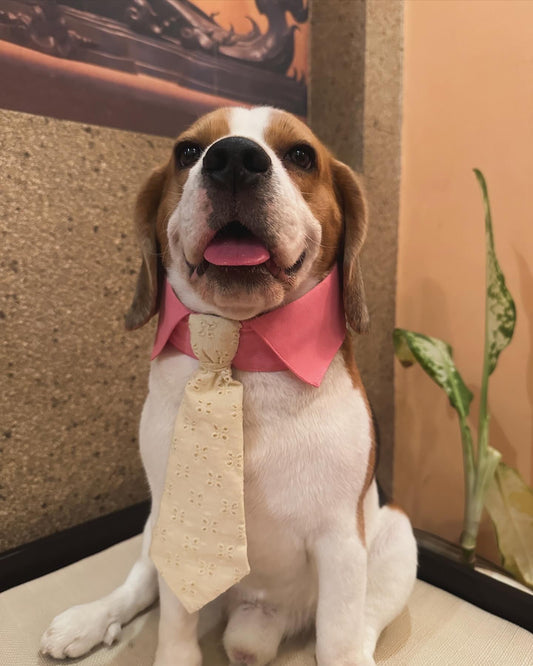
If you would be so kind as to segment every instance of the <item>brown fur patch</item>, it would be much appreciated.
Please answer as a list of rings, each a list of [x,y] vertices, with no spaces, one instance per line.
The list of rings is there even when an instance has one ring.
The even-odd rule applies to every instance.
[[[265,132],[265,140],[284,163],[292,180],[300,190],[304,199],[315,217],[320,222],[322,229],[322,241],[319,256],[313,268],[313,272],[320,280],[329,272],[339,257],[339,250],[341,245],[343,229],[341,210],[336,195],[331,166],[334,158],[325,146],[318,140],[307,126],[295,117],[285,112],[277,110],[272,112],[271,122]],[[316,169],[305,171],[294,167],[284,159],[288,151],[297,144],[308,144],[314,149],[316,156]]]
[[[183,141],[190,141],[199,144],[203,149],[218,139],[229,134],[229,113],[231,109],[227,108],[220,108],[202,117],[180,135],[176,138],[176,143]]]
[[[352,170],[341,162],[334,160],[332,166],[336,191],[340,202],[344,224],[343,253],[343,296],[346,315],[348,322],[354,331],[361,333],[367,331],[369,326],[369,316],[366,304],[364,285],[362,278],[359,255],[367,233],[367,217],[365,200],[360,183]]]
[[[142,326],[158,311],[158,292],[160,276],[163,267],[167,266],[169,261],[167,228],[170,216],[179,203],[188,174],[188,169],[178,169],[173,155],[168,162],[155,170],[144,184],[137,198],[135,213],[135,225],[143,256],[143,261],[139,275],[134,299],[126,318],[126,328],[130,330]],[[176,139],[175,145],[183,141],[190,141],[198,144],[203,148],[229,133],[228,109],[223,108],[215,111],[201,118]]]
[[[361,186],[352,170],[334,158],[328,149],[318,140],[307,126],[295,117],[285,112],[274,110],[265,135],[265,140],[285,164],[287,171],[322,228],[321,250],[313,267],[313,274],[320,280],[329,272],[336,261],[342,264],[345,308],[349,325],[357,332],[365,332],[368,328],[368,314],[359,260],[359,254],[366,236],[367,226],[366,206]],[[291,148],[301,143],[310,145],[316,153],[316,165],[314,169],[306,171],[293,166],[285,157]]]
[[[360,391],[365,403],[371,430],[371,445],[367,462],[365,478],[362,490],[357,503],[356,515],[358,534],[364,544],[366,541],[364,515],[364,500],[375,475],[376,457],[376,442],[371,411],[367,396],[363,386],[359,371],[356,364],[354,353],[354,346],[351,332],[348,332],[341,348],[345,364],[352,381],[353,386]]]
[[[179,203],[183,189],[188,176],[189,169],[178,169],[173,156],[167,166],[167,177],[165,181],[158,214],[157,225],[157,235],[162,257],[163,265],[167,267],[168,257],[168,246],[167,229],[169,218]],[[202,117],[176,138],[175,145],[187,141],[198,144],[202,149],[229,133],[228,108],[223,108],[212,112]]]

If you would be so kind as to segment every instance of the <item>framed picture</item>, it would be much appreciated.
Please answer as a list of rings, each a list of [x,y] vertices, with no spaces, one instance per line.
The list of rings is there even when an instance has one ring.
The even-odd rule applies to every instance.
[[[2,80],[2,108],[160,135],[173,135],[202,113],[225,104],[274,105],[305,118],[307,109],[307,59],[308,5],[306,0],[112,0],[1,0],[0,5],[0,76]]]

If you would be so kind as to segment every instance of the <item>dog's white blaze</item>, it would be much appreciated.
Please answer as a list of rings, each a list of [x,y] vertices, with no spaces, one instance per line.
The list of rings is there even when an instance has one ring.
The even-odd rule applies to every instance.
[[[238,107],[230,109],[229,118],[229,134],[241,136],[255,140],[264,146],[264,134],[270,122],[272,112],[272,108],[268,107],[264,107],[249,109]]]

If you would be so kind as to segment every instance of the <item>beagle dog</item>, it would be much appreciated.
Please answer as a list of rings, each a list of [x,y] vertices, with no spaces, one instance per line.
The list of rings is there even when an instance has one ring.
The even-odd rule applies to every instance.
[[[371,414],[354,358],[352,336],[369,328],[359,257],[368,226],[362,189],[350,168],[335,159],[305,124],[283,110],[264,108],[223,108],[202,117],[178,138],[168,163],[153,172],[137,197],[135,221],[143,258],[133,303],[125,321],[128,329],[141,327],[157,313],[165,284],[190,311],[219,315],[244,322],[299,301],[336,270],[347,324],[319,386],[304,382],[288,369],[256,373],[234,368],[234,375],[244,386],[244,483],[249,574],[199,613],[188,614],[155,569],[148,552],[164,484],[166,463],[176,415],[185,383],[197,366],[197,360],[168,344],[152,361],[148,394],[141,417],[140,450],[152,494],[152,513],[145,525],[142,552],[123,585],[103,599],[69,609],[56,617],[42,638],[41,651],[57,658],[79,657],[101,643],[111,644],[119,635],[121,627],[160,596],[160,621],[155,666],[200,666],[202,659],[197,638],[220,613],[227,621],[223,642],[230,663],[263,666],[275,659],[281,640],[316,624],[316,658],[318,666],[370,666],[380,633],[405,606],[416,576],[416,545],[408,518],[394,506],[380,506],[374,473],[375,445]],[[224,265],[206,260],[207,248],[219,234],[233,242],[246,237],[263,258],[248,265]]]

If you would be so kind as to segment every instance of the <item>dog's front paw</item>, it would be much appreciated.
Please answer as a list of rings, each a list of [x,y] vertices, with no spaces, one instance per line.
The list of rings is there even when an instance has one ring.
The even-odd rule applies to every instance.
[[[78,657],[85,654],[98,644],[103,643],[110,645],[118,638],[121,632],[121,625],[110,617],[105,603],[101,601],[75,606],[56,616],[41,638],[40,651],[53,657],[59,659]]]

